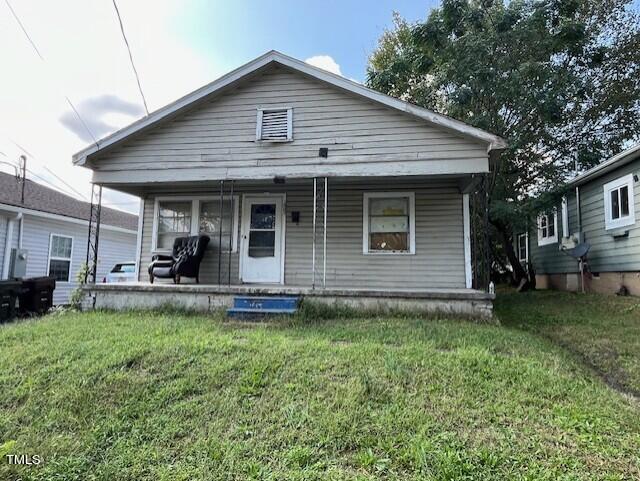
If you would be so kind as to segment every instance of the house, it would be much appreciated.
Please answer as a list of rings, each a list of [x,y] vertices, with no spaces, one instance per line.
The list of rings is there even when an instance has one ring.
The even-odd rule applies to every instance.
[[[55,305],[68,304],[72,290],[77,286],[76,277],[78,271],[86,260],[88,224],[90,204],[83,202],[27,179],[24,186],[24,203],[21,202],[22,186],[13,175],[0,172],[0,253],[1,279],[13,278],[12,259],[17,249],[26,250],[26,277],[54,276],[57,280],[53,300]],[[98,273],[101,280],[116,263],[135,259],[137,216],[104,207],[102,211],[101,241],[99,247]]]
[[[73,162],[93,170],[93,183],[143,198],[138,286],[88,286],[97,306],[153,306],[168,302],[204,309],[227,305],[239,293],[259,295],[294,294],[329,302],[342,301],[364,306],[412,307],[490,314],[492,296],[486,292],[486,283],[473,290],[475,243],[471,240],[470,199],[489,170],[491,160],[506,146],[501,138],[458,121],[368,89],[362,85],[276,52],[272,51],[73,155]],[[167,254],[177,236],[208,234],[212,240],[202,263],[200,285],[148,283],[146,268],[154,254]]]
[[[569,181],[570,191],[555,208],[539,216],[535,230],[529,234],[523,232],[515,237],[516,248],[521,262],[531,262],[536,273],[537,288],[551,288],[573,291],[585,290],[590,292],[615,293],[624,288],[634,295],[640,295],[640,220],[635,211],[640,212],[640,188],[637,183],[640,172],[640,143],[601,163]],[[566,253],[581,243],[588,243],[589,247],[582,277],[579,262]]]

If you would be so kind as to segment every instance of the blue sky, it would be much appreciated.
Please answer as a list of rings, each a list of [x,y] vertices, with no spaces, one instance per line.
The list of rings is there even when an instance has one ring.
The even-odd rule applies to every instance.
[[[372,0],[368,1],[330,0],[320,2],[284,0],[270,1],[211,1],[199,0],[182,11],[175,24],[176,32],[203,54],[215,56],[219,66],[230,69],[271,49],[279,50],[294,57],[302,59],[321,54],[330,55],[339,64],[344,75],[363,81],[367,57],[374,49],[378,39],[384,30],[392,25],[392,11],[397,11],[411,22],[426,17],[428,11],[439,1],[406,1]]]

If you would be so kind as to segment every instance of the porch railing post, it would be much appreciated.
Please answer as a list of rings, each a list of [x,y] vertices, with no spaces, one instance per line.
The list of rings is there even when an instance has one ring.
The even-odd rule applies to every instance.
[[[312,228],[312,289],[315,289],[315,272],[316,254],[316,250],[317,214],[317,179],[315,176],[313,179],[313,205]]]
[[[323,288],[327,287],[326,286],[326,277],[327,255],[327,228],[328,206],[328,179],[326,176],[324,179],[324,207],[323,212],[324,216],[323,223]]]
[[[231,278],[232,256],[233,241],[234,233],[234,229],[237,229],[238,227],[234,225],[234,201],[233,197],[234,193],[234,181],[231,179],[229,210],[230,230],[228,248],[228,285],[231,286]]]
[[[223,206],[224,182],[224,180],[220,180],[220,189],[219,200],[220,204],[219,215],[218,238],[219,236],[218,243],[218,285],[221,285],[221,273],[222,251],[222,235],[223,213],[224,213]]]

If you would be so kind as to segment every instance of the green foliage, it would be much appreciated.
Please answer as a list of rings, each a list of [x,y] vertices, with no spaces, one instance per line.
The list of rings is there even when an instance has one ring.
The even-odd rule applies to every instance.
[[[441,319],[364,317],[291,325],[283,323],[225,323],[221,314],[191,315],[178,312],[70,312],[0,327],[0,452],[43,455],[45,463],[36,467],[0,465],[1,480],[220,480],[245,479],[290,480],[375,480],[634,479],[640,467],[637,455],[640,436],[637,406],[605,385],[575,357],[542,337],[517,327],[524,312],[509,300],[497,307],[508,328]],[[530,299],[547,321],[567,319],[571,307],[564,297]],[[609,323],[599,311],[593,322],[606,329]]]
[[[619,151],[627,141],[640,138],[640,21],[629,0],[522,0],[505,2],[501,0],[443,0],[440,7],[432,10],[426,21],[411,25],[396,15],[394,29],[383,34],[376,50],[370,57],[367,82],[370,87],[446,114],[504,137],[510,144],[494,167],[491,183],[491,222],[505,232],[532,212],[547,208],[554,195],[526,206],[528,198],[544,191],[556,191],[574,171],[575,164],[587,168]]]
[[[84,300],[85,294],[82,289],[82,288],[86,281],[87,276],[89,272],[89,267],[86,263],[82,263],[76,275],[76,281],[78,285],[72,292],[70,298],[70,307],[76,310],[81,310],[82,306],[82,301]]]

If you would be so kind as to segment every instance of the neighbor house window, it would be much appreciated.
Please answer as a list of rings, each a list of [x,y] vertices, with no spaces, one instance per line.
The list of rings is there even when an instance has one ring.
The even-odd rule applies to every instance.
[[[557,232],[557,217],[555,209],[553,211],[543,214],[538,217],[538,245],[546,245],[554,243],[557,243],[558,239]]]
[[[261,141],[284,142],[293,140],[293,130],[292,126],[293,120],[293,109],[285,107],[283,108],[272,108],[258,109],[257,116],[256,139]]]
[[[157,238],[156,247],[159,249],[172,249],[175,238],[189,236],[192,230],[192,201],[181,201],[163,200],[158,202],[157,233]]]
[[[517,238],[518,260],[522,263],[528,262],[528,233],[520,233]]]
[[[566,196],[563,196],[561,205],[562,227],[562,235],[564,238],[568,238],[570,233],[569,232],[569,219],[568,204],[568,200]]]
[[[363,253],[368,254],[415,254],[415,198],[414,193],[410,193],[365,193],[363,201]]]
[[[604,185],[605,217],[605,225],[606,229],[613,229],[630,225],[635,224],[634,193],[634,184],[633,173],[610,182]]]
[[[50,238],[49,253],[48,275],[55,278],[56,281],[61,282],[69,282],[70,280],[73,243],[73,237],[55,234],[51,234]]]
[[[220,240],[220,230],[222,230],[222,251],[228,251],[231,238],[231,252],[236,252],[237,240],[238,210],[238,197],[223,197],[222,204],[222,220],[220,209],[220,198],[197,196],[192,198],[156,198],[152,247],[152,251],[171,251],[176,238],[202,234],[210,237],[210,245],[218,248]]]

